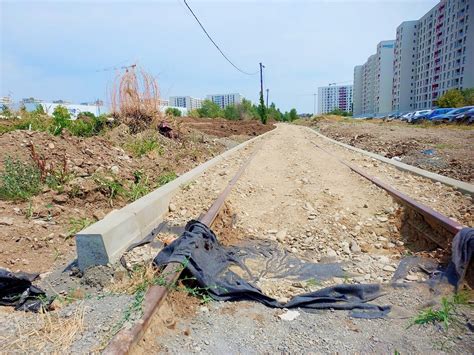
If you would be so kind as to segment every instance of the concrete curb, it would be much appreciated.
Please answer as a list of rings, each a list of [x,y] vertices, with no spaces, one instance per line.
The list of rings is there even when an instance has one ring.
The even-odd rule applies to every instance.
[[[183,184],[189,183],[205,171],[231,155],[255,141],[274,131],[272,130],[244,142],[185,173],[176,179],[128,205],[119,210],[113,211],[104,218],[76,234],[76,245],[78,265],[79,269],[84,270],[88,267],[116,262],[130,245],[141,240],[162,222],[164,214],[168,212],[168,207],[171,199]]]
[[[334,140],[324,135],[311,128],[305,127],[320,137],[346,148],[360,153],[378,160],[392,165],[401,170],[409,172],[429,179],[438,182],[451,186],[457,189],[462,192],[470,195],[474,195],[474,185],[454,179],[438,174],[427,171],[401,162],[391,159],[382,156],[371,152],[366,151],[344,143]]]

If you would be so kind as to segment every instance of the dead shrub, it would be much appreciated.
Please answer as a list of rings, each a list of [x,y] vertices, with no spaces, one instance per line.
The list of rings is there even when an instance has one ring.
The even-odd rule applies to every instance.
[[[115,79],[111,93],[111,105],[112,113],[119,123],[123,123],[129,127],[131,133],[136,133],[151,127],[161,118],[159,94],[159,90],[157,82],[155,78],[144,70],[134,65],[126,69],[123,74],[118,74]]]

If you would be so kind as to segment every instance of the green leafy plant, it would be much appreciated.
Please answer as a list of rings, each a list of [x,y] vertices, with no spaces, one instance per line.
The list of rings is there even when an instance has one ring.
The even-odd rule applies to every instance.
[[[129,185],[127,193],[128,198],[130,201],[134,201],[149,193],[151,189],[148,176],[143,174],[143,172],[139,171],[134,171],[134,181]]]
[[[141,157],[146,154],[152,151],[157,150],[158,154],[162,155],[164,151],[163,147],[159,144],[158,140],[154,137],[146,137],[142,138],[137,138],[131,142],[125,145],[125,148],[130,152],[136,157]]]
[[[181,112],[178,108],[172,107],[168,107],[165,112],[166,115],[177,117],[181,117]]]
[[[39,169],[32,164],[8,157],[4,160],[4,171],[0,173],[0,198],[12,200],[26,200],[37,194],[41,191],[41,173]]]
[[[412,321],[409,326],[410,327],[413,325],[421,325],[431,323],[437,323],[439,322],[443,324],[446,331],[455,318],[455,311],[458,305],[465,305],[469,303],[469,295],[464,292],[458,292],[450,298],[443,297],[441,301],[441,307],[436,310],[431,307],[421,311]]]
[[[71,118],[69,112],[66,107],[59,105],[54,109],[53,114],[53,120],[52,118],[53,123],[50,127],[49,129],[52,134],[57,135],[61,134],[62,130],[68,126],[70,122]]]
[[[71,237],[73,236],[80,231],[84,229],[93,223],[93,220],[86,218],[71,218],[69,221],[69,228],[67,233],[67,237],[66,239]]]
[[[158,177],[157,182],[158,187],[166,184],[169,182],[170,182],[177,178],[177,174],[175,172],[171,171],[172,172],[167,172],[162,174]]]
[[[125,189],[122,182],[115,177],[111,176],[103,176],[99,174],[95,174],[93,178],[99,189],[105,196],[109,198],[109,202],[112,208],[113,206],[113,200],[118,197],[125,195],[126,190]]]

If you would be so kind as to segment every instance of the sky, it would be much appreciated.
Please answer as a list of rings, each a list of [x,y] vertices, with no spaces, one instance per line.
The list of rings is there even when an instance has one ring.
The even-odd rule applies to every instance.
[[[0,96],[11,95],[15,100],[33,96],[46,101],[60,99],[76,102],[93,101],[98,98],[108,102],[108,89],[112,85],[116,72],[113,68],[137,63],[157,78],[162,97],[186,95],[204,98],[207,94],[239,92],[252,101],[257,102],[260,86],[259,75],[244,75],[231,66],[219,53],[202,31],[182,0],[144,1],[97,0],[93,1],[44,1],[0,0]],[[241,69],[248,72],[258,72],[259,62],[264,64],[264,86],[269,89],[269,100],[285,111],[294,107],[300,112],[313,113],[313,93],[317,92],[317,87],[330,83],[352,81],[354,66],[364,63],[371,54],[375,53],[377,42],[395,38],[396,27],[402,22],[419,18],[436,4],[438,0],[400,0],[396,1],[374,0],[314,0],[310,1],[288,0],[221,0],[217,1],[187,0],[189,4],[215,41],[229,58]]]

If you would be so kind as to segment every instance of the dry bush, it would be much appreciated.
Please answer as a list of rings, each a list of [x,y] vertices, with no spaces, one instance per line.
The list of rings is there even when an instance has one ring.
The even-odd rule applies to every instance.
[[[126,124],[130,129],[131,133],[136,133],[151,127],[161,118],[159,94],[159,90],[157,82],[155,78],[144,70],[134,65],[126,69],[123,74],[118,74],[115,79],[111,93],[111,107],[113,116],[121,123]]]

